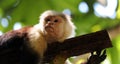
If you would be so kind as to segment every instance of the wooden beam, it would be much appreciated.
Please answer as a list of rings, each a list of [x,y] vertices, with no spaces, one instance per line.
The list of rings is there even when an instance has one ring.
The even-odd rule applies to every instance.
[[[65,59],[70,57],[80,55],[86,53],[95,51],[100,50],[107,48],[112,47],[112,44],[108,34],[107,30],[103,30],[96,32],[80,36],[79,36],[65,40],[63,43],[56,42],[51,44],[48,44],[48,48],[45,54],[45,62],[50,62],[54,60],[56,56],[63,55],[65,56]]]

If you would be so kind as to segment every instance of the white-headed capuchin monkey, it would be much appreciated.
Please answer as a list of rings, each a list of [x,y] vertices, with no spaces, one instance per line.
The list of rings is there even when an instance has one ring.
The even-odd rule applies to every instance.
[[[10,31],[6,33],[1,36],[0,37],[0,56],[1,54],[0,60],[0,64],[37,64],[42,60],[44,53],[45,52],[47,48],[47,44],[50,43],[52,43],[58,41],[61,43],[66,39],[71,37],[75,35],[75,27],[72,21],[71,20],[70,16],[69,16],[65,14],[50,10],[46,11],[42,14],[41,14],[40,18],[39,23],[33,26],[29,27],[27,27],[17,30]],[[10,50],[11,51],[9,54],[5,55],[4,52],[8,52]],[[16,58],[16,63],[12,59],[12,58]],[[39,60],[34,60],[34,58],[36,58]],[[2,50],[4,49],[9,49],[9,50]],[[15,51],[13,53],[11,50]],[[15,52],[16,50],[16,54]]]

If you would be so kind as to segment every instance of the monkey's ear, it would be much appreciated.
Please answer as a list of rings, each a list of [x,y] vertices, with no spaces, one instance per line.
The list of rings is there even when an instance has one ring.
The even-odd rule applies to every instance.
[[[60,16],[66,20],[64,21],[71,21],[71,16],[63,13],[63,14]]]
[[[67,38],[69,38],[74,37],[76,33],[75,32],[76,27],[75,26],[73,22],[71,20],[71,16],[63,13],[62,16],[62,17],[65,21],[66,22],[65,25],[65,34]]]

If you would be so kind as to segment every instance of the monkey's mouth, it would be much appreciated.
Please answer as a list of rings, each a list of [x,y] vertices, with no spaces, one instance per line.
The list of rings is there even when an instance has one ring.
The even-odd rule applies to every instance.
[[[49,32],[54,32],[54,28],[50,26],[45,26],[45,30]]]

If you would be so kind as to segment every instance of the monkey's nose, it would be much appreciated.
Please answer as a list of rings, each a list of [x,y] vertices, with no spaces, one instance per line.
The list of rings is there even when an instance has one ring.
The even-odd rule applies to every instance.
[[[48,25],[54,25],[54,23],[53,22],[49,22]]]

